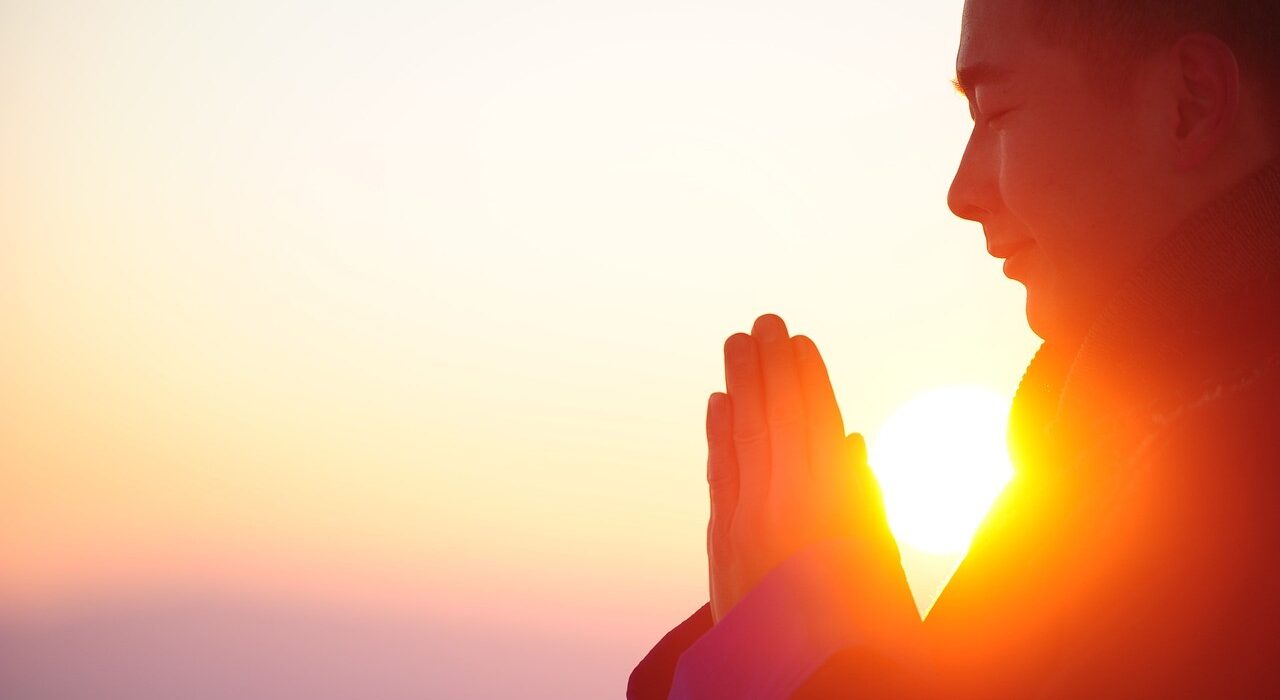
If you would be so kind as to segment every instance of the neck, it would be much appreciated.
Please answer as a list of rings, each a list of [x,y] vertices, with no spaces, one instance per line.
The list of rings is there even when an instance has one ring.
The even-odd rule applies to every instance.
[[[1077,342],[1045,342],[1020,382],[1010,421],[1010,445],[1015,461],[1035,461],[1034,451],[1048,432],[1070,425],[1074,439],[1081,439],[1125,409],[1151,398],[1155,389],[1194,380],[1196,371],[1184,360],[1194,343],[1204,344],[1203,338],[1228,332],[1228,328],[1205,333],[1222,314],[1214,309],[1255,280],[1280,270],[1280,160],[1265,165],[1196,211],[1164,238],[1142,265],[1118,288]],[[1254,326],[1273,323],[1252,318]]]

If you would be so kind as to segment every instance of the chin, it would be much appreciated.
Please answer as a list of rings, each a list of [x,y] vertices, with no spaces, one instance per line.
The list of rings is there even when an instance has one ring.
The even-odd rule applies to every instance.
[[[1083,328],[1070,322],[1076,319],[1066,313],[1070,309],[1064,309],[1061,305],[1048,302],[1029,293],[1026,308],[1028,324],[1033,333],[1045,341],[1066,346],[1073,345],[1081,340]]]
[[[1033,333],[1046,342],[1058,334],[1052,331],[1055,325],[1052,321],[1052,315],[1040,295],[1033,291],[1031,287],[1027,285],[1026,317],[1029,326]]]

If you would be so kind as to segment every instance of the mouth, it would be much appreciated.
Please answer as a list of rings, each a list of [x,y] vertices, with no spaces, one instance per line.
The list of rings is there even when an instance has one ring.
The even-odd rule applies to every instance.
[[[1003,271],[1006,277],[1012,279],[1021,280],[1020,274],[1025,267],[1028,255],[1023,252],[1031,248],[1030,243],[1017,246],[1010,249],[1000,251],[1006,255],[998,256],[1006,259],[1003,265]]]
[[[1030,239],[1022,239],[1020,240],[997,243],[989,243],[988,248],[989,254],[994,257],[1007,260],[1020,251],[1031,245],[1033,241]]]

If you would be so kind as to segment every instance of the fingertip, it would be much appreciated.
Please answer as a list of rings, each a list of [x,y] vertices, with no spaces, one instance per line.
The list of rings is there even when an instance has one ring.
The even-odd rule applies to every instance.
[[[731,356],[740,350],[745,348],[747,343],[753,342],[752,336],[744,333],[735,333],[726,339],[724,346],[724,352],[726,356]]]
[[[788,334],[788,330],[785,323],[781,317],[775,314],[767,313],[758,317],[753,325],[752,334],[753,336],[765,339],[787,338]]]
[[[862,463],[866,462],[867,456],[867,447],[865,438],[862,434],[855,432],[850,434],[846,438],[846,445],[849,449],[850,455],[854,458],[856,462]]]

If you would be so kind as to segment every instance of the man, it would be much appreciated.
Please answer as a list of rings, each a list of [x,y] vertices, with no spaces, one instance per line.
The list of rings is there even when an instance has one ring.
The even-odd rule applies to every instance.
[[[982,223],[988,249],[1026,289],[1028,321],[1043,342],[1015,395],[1008,438],[1017,473],[988,516],[966,558],[923,623],[915,614],[859,436],[846,436],[824,367],[813,343],[768,314],[725,344],[727,393],[712,395],[708,408],[710,601],[664,637],[632,673],[627,698],[1158,697],[1280,697],[1280,513],[1280,51],[1280,3],[1257,0],[967,0],[957,60],[957,86],[968,99],[975,125],[948,197],[954,214]]]

